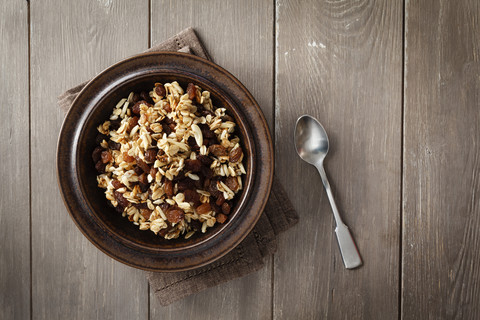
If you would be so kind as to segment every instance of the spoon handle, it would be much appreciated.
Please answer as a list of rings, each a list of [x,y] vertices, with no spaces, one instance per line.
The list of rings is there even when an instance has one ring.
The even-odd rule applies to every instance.
[[[347,269],[352,269],[358,267],[362,265],[362,261],[356,246],[353,238],[347,226],[343,222],[338,211],[330,186],[327,176],[322,163],[322,164],[316,166],[319,172],[328,197],[333,213],[336,223],[336,227],[335,231],[340,250],[344,264]]]

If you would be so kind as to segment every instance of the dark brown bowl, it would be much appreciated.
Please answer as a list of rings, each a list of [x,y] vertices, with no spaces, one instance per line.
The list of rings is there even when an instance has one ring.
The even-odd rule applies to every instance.
[[[75,100],[64,121],[60,134],[57,149],[57,170],[59,186],[66,206],[72,218],[81,231],[92,243],[109,256],[130,266],[153,271],[178,271],[192,269],[209,263],[223,256],[241,242],[252,229],[263,211],[270,191],[273,175],[273,147],[267,124],[257,103],[245,87],[232,75],[222,68],[209,61],[189,54],[159,52],[142,54],[124,60],[105,70],[87,84]],[[225,107],[228,113],[234,117],[238,127],[237,133],[242,141],[247,174],[244,180],[244,189],[226,223],[209,228],[205,234],[198,233],[187,240],[182,238],[166,240],[148,230],[142,231],[108,205],[103,190],[97,187],[96,174],[91,155],[95,145],[96,127],[107,118],[118,101],[132,91],[141,91],[152,87],[155,82],[178,81],[184,88],[190,81],[211,92],[215,107]]]

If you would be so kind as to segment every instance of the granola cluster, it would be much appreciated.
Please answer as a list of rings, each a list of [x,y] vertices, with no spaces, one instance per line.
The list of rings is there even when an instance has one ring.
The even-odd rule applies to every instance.
[[[114,207],[142,230],[150,230],[166,239],[178,238],[181,234],[187,239],[197,231],[205,232],[216,223],[225,223],[232,208],[235,195],[242,189],[242,175],[246,173],[242,163],[243,153],[239,139],[235,134],[236,125],[233,118],[227,115],[225,108],[215,108],[210,97],[210,93],[191,83],[188,86],[186,91],[176,82],[163,84],[157,82],[151,92],[131,93],[128,97],[120,100],[113,110],[109,120],[98,126],[97,146],[92,155],[98,174],[97,178],[98,186],[104,189],[106,197]]]

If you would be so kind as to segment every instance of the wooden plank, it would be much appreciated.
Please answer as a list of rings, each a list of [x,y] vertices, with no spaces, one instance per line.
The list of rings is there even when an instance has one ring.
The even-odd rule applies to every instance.
[[[66,211],[57,188],[55,164],[56,141],[64,115],[56,103],[56,97],[70,87],[90,78],[103,69],[122,58],[146,49],[148,45],[148,1],[135,2],[127,1],[91,0],[76,1],[46,0],[31,2],[31,70],[32,88],[31,93],[32,137],[32,205],[33,293],[33,318],[52,319],[146,319],[148,315],[148,285],[143,271],[130,268],[111,259],[94,247],[78,230]]]
[[[273,128],[273,104],[272,100],[273,84],[273,1],[231,1],[213,0],[205,2],[173,1],[152,1],[152,44],[158,43],[184,29],[190,26],[194,28],[216,63],[230,71],[249,89],[261,106],[271,128]],[[175,319],[182,317],[201,319],[271,319],[271,259],[268,258],[266,267],[252,275],[209,289],[166,307],[160,305],[153,294],[151,294],[151,319]]]
[[[457,1],[407,1],[406,10],[405,86],[404,201],[402,313],[403,319],[478,319],[480,312],[480,268],[480,147],[480,2],[473,0]]]
[[[26,1],[1,1],[0,6],[0,61],[2,75],[0,79],[0,101],[2,101],[2,115],[0,119],[0,135],[2,139],[0,146],[1,161],[0,174],[2,184],[0,191],[0,284],[2,291],[0,298],[0,319],[28,319],[30,315],[30,252],[29,169],[29,149],[28,60],[28,9]]]
[[[401,174],[400,168],[402,105],[402,1],[370,1],[354,2],[281,0],[277,2],[276,26],[276,109],[275,124],[277,173],[289,192],[301,219],[299,224],[283,237],[274,261],[274,319],[311,319],[315,318],[350,319],[377,319],[394,318],[398,316],[399,266],[400,189]],[[325,163],[339,208],[346,224],[350,226],[364,262],[360,269],[346,270],[343,265],[334,233],[334,224],[330,207],[319,176],[313,167],[301,161],[295,153],[292,137],[296,119],[304,113],[316,116],[329,133],[331,148]]]

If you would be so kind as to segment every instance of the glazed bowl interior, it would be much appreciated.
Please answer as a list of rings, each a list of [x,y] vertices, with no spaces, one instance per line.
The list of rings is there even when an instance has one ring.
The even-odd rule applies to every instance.
[[[168,75],[159,73],[135,76],[117,85],[114,89],[109,91],[99,99],[95,106],[86,118],[79,136],[76,155],[76,167],[80,183],[81,192],[85,197],[98,224],[125,244],[134,247],[157,250],[183,250],[197,245],[214,237],[228,225],[237,219],[248,198],[252,177],[254,144],[251,140],[250,129],[245,121],[240,108],[230,101],[225,93],[219,94],[221,90],[207,81],[182,74],[172,75],[170,71]],[[190,81],[199,86],[204,90],[210,91],[213,104],[216,108],[223,107],[227,109],[227,114],[233,116],[237,125],[235,134],[239,136],[241,146],[244,152],[244,164],[247,174],[242,177],[243,189],[234,199],[234,206],[228,220],[225,224],[216,224],[212,227],[207,229],[206,233],[197,232],[188,239],[184,239],[183,235],[176,239],[167,240],[149,230],[142,230],[112,208],[105,197],[104,189],[98,188],[96,178],[97,174],[91,156],[93,150],[96,146],[95,138],[98,133],[97,126],[107,120],[120,99],[127,97],[131,91],[139,92],[151,90],[156,82],[166,83],[176,81],[185,89]]]

